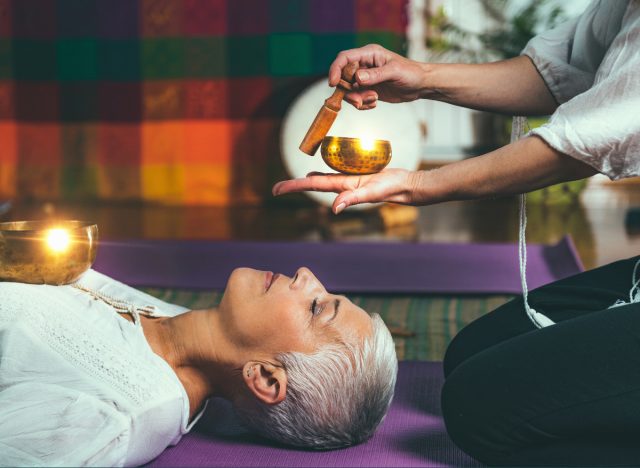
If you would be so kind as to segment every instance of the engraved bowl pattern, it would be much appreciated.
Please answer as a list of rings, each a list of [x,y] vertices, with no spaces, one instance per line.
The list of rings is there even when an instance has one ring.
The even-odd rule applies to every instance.
[[[321,147],[321,155],[326,164],[333,169],[344,174],[359,175],[371,174],[379,172],[389,164],[392,156],[391,145],[389,141],[385,140],[374,140],[371,149],[363,148],[360,138],[355,138],[328,136],[323,139]]]

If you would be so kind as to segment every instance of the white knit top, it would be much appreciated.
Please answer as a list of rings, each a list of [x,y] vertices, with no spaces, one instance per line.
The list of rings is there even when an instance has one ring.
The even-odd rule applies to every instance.
[[[140,327],[116,313],[114,307],[90,294],[71,286],[30,285],[17,283],[0,283],[0,466],[37,466],[129,466],[143,464],[160,454],[167,446],[176,444],[198,418],[189,425],[189,401],[184,388],[171,367],[151,350]],[[84,287],[138,306],[154,305],[157,315],[172,316],[184,312],[185,308],[163,302],[90,269],[79,281]]]

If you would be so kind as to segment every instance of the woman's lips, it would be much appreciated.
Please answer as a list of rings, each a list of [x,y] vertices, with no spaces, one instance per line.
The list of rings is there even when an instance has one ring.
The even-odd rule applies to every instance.
[[[271,286],[276,280],[280,275],[281,274],[276,273],[275,275],[273,272],[269,271],[266,272],[265,287],[265,293],[269,290]]]

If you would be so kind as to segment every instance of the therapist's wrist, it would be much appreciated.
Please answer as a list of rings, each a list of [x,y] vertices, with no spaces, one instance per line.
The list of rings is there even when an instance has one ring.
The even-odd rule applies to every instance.
[[[412,205],[428,205],[448,200],[441,184],[439,183],[437,175],[438,169],[432,170],[421,170],[411,172],[408,177],[408,191],[410,195]]]
[[[421,86],[419,94],[421,98],[451,103],[455,101],[457,93],[462,86],[464,74],[457,70],[458,64],[422,63],[423,70]]]

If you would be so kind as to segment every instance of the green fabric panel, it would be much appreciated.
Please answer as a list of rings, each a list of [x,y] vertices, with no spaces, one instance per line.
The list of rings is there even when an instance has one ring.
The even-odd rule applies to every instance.
[[[275,33],[286,32],[304,32],[310,30],[309,21],[309,13],[310,5],[308,1],[294,0],[262,0],[271,2],[269,10],[270,14],[269,22],[270,31]]]
[[[229,36],[227,39],[227,60],[228,74],[232,77],[255,76],[268,76],[268,71],[269,67],[268,60],[268,41],[266,36]]]
[[[355,47],[356,42],[354,34],[330,34],[316,35],[312,36],[312,51],[313,57],[312,72],[326,75],[330,65],[336,57],[338,53],[344,50],[350,49]]]
[[[227,62],[226,39],[223,37],[209,37],[205,38],[191,38],[185,39],[185,73],[187,77],[207,77],[220,78],[226,76],[227,70]]]
[[[14,39],[13,48],[13,67],[14,77],[19,80],[54,80],[56,77],[56,50],[55,43],[51,41],[34,40],[24,39]]]
[[[56,42],[57,56],[57,75],[60,80],[78,81],[83,80],[94,80],[98,78],[97,59],[97,41],[94,39],[63,39]]]
[[[0,39],[0,79],[6,79],[12,77],[12,44],[11,40],[7,39]]]
[[[90,198],[95,198],[98,180],[95,150],[96,126],[84,124],[63,125],[62,129],[61,140],[62,157],[65,163],[61,169],[61,179],[60,192],[62,197],[67,199]]]
[[[164,79],[179,78],[184,76],[184,38],[147,38],[142,41],[142,51],[141,65],[143,78],[152,79]]]
[[[312,69],[311,48],[311,38],[309,34],[274,34],[269,37],[269,57],[270,73],[275,76],[283,76],[306,75],[310,73]]]
[[[120,81],[129,80],[138,80],[141,76],[140,53],[140,41],[131,39],[129,40],[103,40],[98,41],[98,70],[100,78],[106,80]]]
[[[92,198],[96,197],[95,189],[97,182],[97,168],[93,167],[76,166],[66,165],[62,167],[61,182],[61,195],[63,199]]]
[[[400,54],[404,53],[405,43],[405,39],[397,34],[391,32],[377,31],[367,31],[365,32],[358,32],[356,35],[356,47],[363,46],[369,44],[379,44],[390,50]]]

